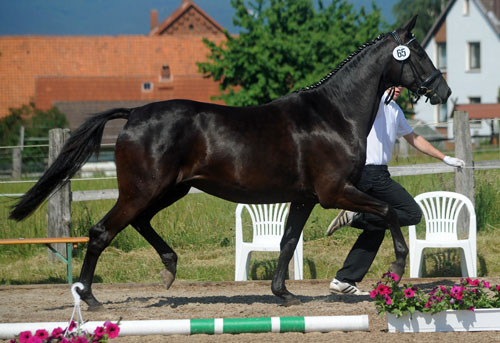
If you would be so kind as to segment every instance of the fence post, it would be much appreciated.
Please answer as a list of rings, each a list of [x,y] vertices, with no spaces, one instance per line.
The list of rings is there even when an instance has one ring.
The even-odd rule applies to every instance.
[[[472,154],[472,144],[470,130],[468,113],[463,111],[454,111],[454,129],[455,149],[456,157],[465,161],[466,168],[457,168],[455,172],[455,191],[468,197],[474,205],[474,178]],[[458,226],[458,234],[462,237],[468,232],[469,220],[468,216],[460,214]]]
[[[12,151],[12,168],[11,175],[13,179],[20,179],[21,177],[22,165],[22,154],[24,142],[24,126],[21,126],[19,132],[19,136],[18,147],[14,148]]]
[[[70,182],[69,181],[64,185],[51,196],[49,196],[47,213],[48,215],[48,237],[67,237],[71,236],[70,222],[71,218],[70,206],[71,206]],[[49,131],[49,166],[55,161],[68,137],[69,139],[70,130],[57,128]],[[66,244],[53,244],[54,249],[63,256],[67,258],[66,248]],[[58,258],[49,251],[49,260],[53,262]]]

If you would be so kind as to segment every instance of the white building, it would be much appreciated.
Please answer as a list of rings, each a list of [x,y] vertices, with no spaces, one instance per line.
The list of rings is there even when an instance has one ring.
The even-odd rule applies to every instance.
[[[471,119],[478,119],[471,122],[471,134],[476,135],[490,135],[492,122],[496,133],[498,130],[498,121],[491,118],[500,118],[500,50],[500,0],[450,0],[445,8],[421,44],[436,66],[443,72],[452,92],[447,104],[432,106],[421,99],[415,107],[416,115],[415,119],[421,120],[435,127],[439,131],[451,138],[453,134],[452,119],[452,113],[454,109],[467,110]],[[476,113],[473,109],[479,106],[454,106],[466,104],[488,104],[488,115],[484,117],[484,110]]]

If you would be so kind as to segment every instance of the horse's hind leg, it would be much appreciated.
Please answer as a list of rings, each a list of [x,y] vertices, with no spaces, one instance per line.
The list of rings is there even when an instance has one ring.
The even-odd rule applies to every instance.
[[[94,226],[90,229],[89,234],[90,240],[84,260],[80,276],[80,281],[84,285],[84,289],[79,292],[82,300],[89,306],[89,310],[98,310],[102,308],[102,304],[93,296],[91,288],[97,262],[103,250],[110,244],[114,237],[128,225],[132,220],[143,208],[141,202],[123,201],[119,198],[117,202],[111,210]]]
[[[151,226],[150,222],[154,215],[162,209],[169,206],[186,195],[191,187],[188,186],[179,186],[172,191],[171,191],[165,196],[138,216],[134,220],[131,224],[153,247],[159,255],[166,269],[162,271],[162,276],[166,287],[168,290],[175,279],[177,262],[177,255],[173,249],[161,238]]]
[[[280,245],[280,253],[277,268],[274,274],[271,287],[273,294],[285,300],[285,306],[301,303],[300,302],[297,297],[291,293],[286,289],[285,282],[286,274],[288,270],[289,263],[292,258],[305,224],[315,204],[302,204],[292,203],[290,207],[290,212],[286,224],[283,236]]]

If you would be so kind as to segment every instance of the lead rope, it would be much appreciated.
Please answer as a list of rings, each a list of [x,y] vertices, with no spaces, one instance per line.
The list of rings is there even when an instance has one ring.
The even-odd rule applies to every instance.
[[[67,335],[71,324],[76,314],[77,334],[80,335],[81,333],[81,327],[84,323],[84,322],[81,310],[80,301],[80,296],[77,291],[77,287],[78,289],[83,290],[84,289],[84,285],[82,283],[78,282],[72,285],[71,290],[74,300],[74,307],[72,315],[68,325],[64,333],[64,338]]]

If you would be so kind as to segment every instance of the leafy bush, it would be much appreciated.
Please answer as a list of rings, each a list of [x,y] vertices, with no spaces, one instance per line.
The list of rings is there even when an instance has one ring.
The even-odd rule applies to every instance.
[[[23,125],[25,129],[24,136],[32,138],[48,137],[48,133],[50,129],[68,127],[68,122],[65,115],[55,107],[45,111],[36,108],[34,102],[17,108],[9,108],[9,115],[0,119],[0,146],[15,146],[19,144],[20,129]],[[31,171],[33,170],[40,171],[45,168],[45,162],[49,150],[45,147],[32,147],[34,148],[24,149],[23,156],[24,169]],[[10,153],[0,161],[0,169],[9,169],[11,158]],[[23,144],[27,146],[40,144],[40,142],[32,141],[27,141]]]

